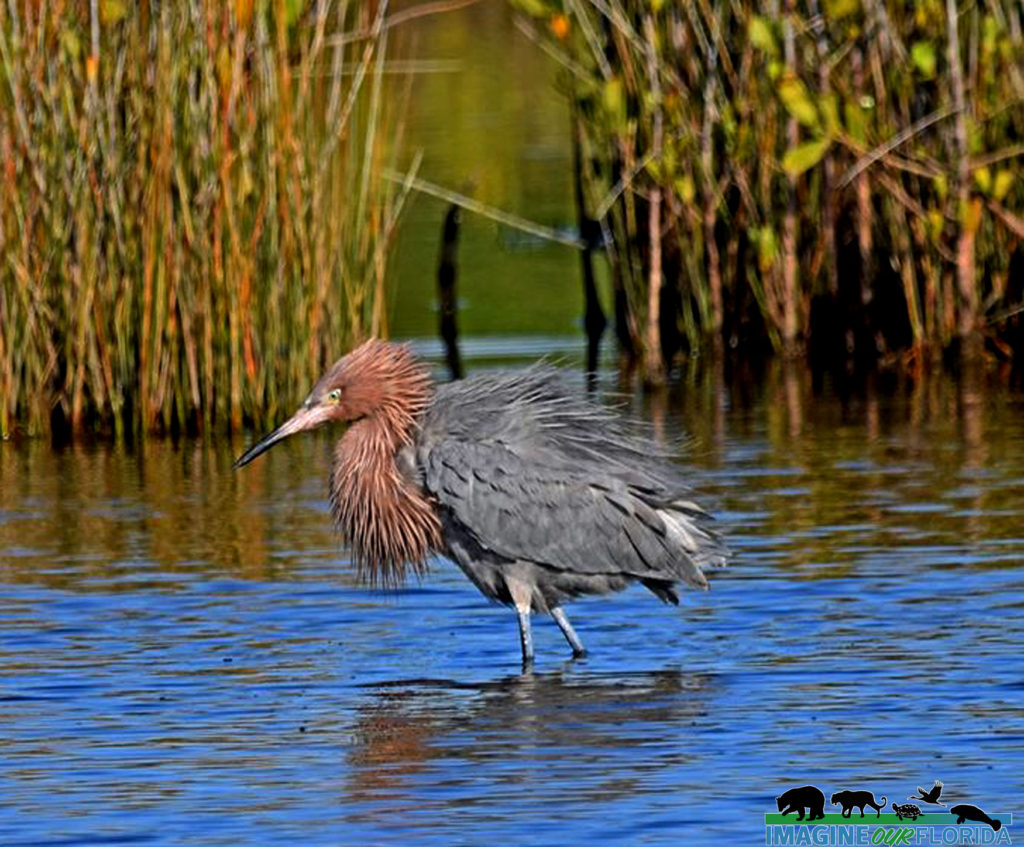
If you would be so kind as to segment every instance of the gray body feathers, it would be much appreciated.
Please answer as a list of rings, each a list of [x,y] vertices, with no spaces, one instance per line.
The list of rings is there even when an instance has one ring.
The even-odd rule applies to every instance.
[[[400,461],[439,505],[446,552],[485,595],[501,602],[522,606],[522,586],[528,587],[530,611],[547,611],[578,595],[620,590],[633,581],[640,582],[665,601],[677,603],[674,582],[707,588],[703,568],[724,562],[726,549],[708,526],[709,516],[687,498],[677,470],[653,442],[630,432],[617,414],[568,392],[555,368],[540,366],[512,374],[489,374],[439,387],[422,417],[412,446]]]

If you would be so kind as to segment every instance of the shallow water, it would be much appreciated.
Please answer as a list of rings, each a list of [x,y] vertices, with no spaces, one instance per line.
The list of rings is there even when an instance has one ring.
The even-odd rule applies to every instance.
[[[707,376],[640,410],[668,441],[692,437],[684,461],[699,499],[714,509],[736,555],[707,593],[688,592],[677,610],[638,590],[568,607],[591,654],[573,662],[554,624],[538,620],[536,672],[520,675],[514,614],[485,602],[453,566],[439,561],[424,582],[390,594],[359,587],[330,529],[324,491],[331,443],[315,437],[280,447],[238,474],[229,466],[242,443],[149,443],[136,453],[102,447],[52,451],[46,444],[0,444],[0,843],[491,843],[764,844],[764,816],[782,789],[811,782],[827,792],[862,787],[898,800],[940,778],[946,800],[1020,812],[1024,766],[1024,396],[997,387],[982,391],[942,382],[849,398],[812,393],[803,375],[772,372],[759,387],[738,392]]]

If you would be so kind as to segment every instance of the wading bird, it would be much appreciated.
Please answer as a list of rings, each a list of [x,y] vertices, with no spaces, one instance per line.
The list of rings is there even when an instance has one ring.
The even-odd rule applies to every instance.
[[[439,553],[451,558],[484,595],[517,610],[524,667],[533,663],[530,613],[550,613],[577,657],[585,652],[561,605],[581,595],[610,593],[637,581],[665,602],[677,604],[676,582],[706,589],[705,567],[725,562],[726,549],[708,525],[710,517],[687,497],[675,469],[651,440],[633,434],[618,415],[567,390],[554,367],[541,365],[511,374],[485,374],[435,388],[425,367],[403,346],[371,339],[331,366],[290,420],[251,446],[234,464],[239,469],[286,437],[334,421],[351,423],[336,445],[330,480],[330,500],[335,521],[350,543],[360,576],[372,582],[399,585],[409,571],[422,575],[429,555]]]
[[[943,783],[936,779],[932,788],[927,793],[922,787],[917,787],[918,795],[907,798],[910,799],[917,799],[932,804],[943,806],[947,804],[941,803],[938,799],[942,791]]]

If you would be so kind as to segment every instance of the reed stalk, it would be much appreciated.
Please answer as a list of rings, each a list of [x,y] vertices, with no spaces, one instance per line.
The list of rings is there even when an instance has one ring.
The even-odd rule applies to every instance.
[[[769,341],[780,352],[801,352],[810,331],[847,339],[856,356],[881,357],[906,349],[940,348],[959,338],[996,342],[997,316],[1020,304],[1006,301],[1010,264],[1024,249],[1013,209],[1024,208],[1024,11],[1017,0],[928,3],[905,8],[872,0],[705,0],[683,4],[622,0],[511,0],[524,16],[518,29],[529,34],[548,33],[543,47],[571,77],[570,91],[594,160],[585,199],[611,237],[608,262],[625,306],[616,334],[635,343],[637,326],[646,328],[649,350],[651,317],[669,299],[650,289],[660,284],[676,291],[680,322],[729,350],[746,344],[754,353]],[[833,325],[812,327],[808,306],[816,298],[830,302]],[[664,274],[658,277],[654,230],[660,232]],[[669,264],[663,258],[678,253],[684,260]]]
[[[267,425],[295,403],[327,363],[367,332],[386,332],[387,263],[406,189],[384,176],[396,164],[407,89],[383,74],[389,48],[386,4],[313,0],[309,3],[193,0],[156,5],[95,1],[61,4],[0,4],[0,432],[43,434],[51,431],[158,432]]]

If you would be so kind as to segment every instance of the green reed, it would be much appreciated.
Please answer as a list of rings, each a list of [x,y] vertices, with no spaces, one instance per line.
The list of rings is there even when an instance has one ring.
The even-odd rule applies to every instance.
[[[77,431],[190,431],[217,426],[265,425],[297,401],[326,363],[361,336],[386,332],[385,277],[389,251],[407,189],[382,176],[395,166],[407,90],[383,77],[388,45],[386,3],[188,0],[167,3],[57,2],[3,3],[0,12],[0,429],[44,433],[56,424]]]
[[[886,320],[902,329],[876,333],[868,344],[895,347],[901,331],[911,355],[957,340],[987,338],[998,350],[1001,319],[1019,307],[1020,294],[1007,293],[1011,258],[1024,244],[1024,13],[1018,0],[929,0],[903,5],[871,0],[701,0],[682,3],[630,0],[512,0],[524,13],[519,26],[562,65],[566,89],[581,117],[587,147],[588,214],[605,221],[611,268],[631,335],[651,381],[660,380],[661,281],[678,293],[678,330],[695,346],[712,337],[717,344],[742,345],[760,331],[778,351],[799,352],[812,335],[811,304],[817,299],[832,301],[834,312],[866,312],[882,301],[894,304]]]

